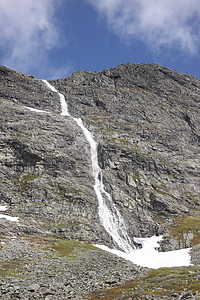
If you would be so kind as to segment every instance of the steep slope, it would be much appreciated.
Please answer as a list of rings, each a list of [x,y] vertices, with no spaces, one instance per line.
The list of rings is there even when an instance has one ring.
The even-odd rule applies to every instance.
[[[112,195],[114,201],[119,207],[128,225],[130,236],[151,235],[160,232],[166,232],[170,222],[176,220],[181,216],[187,217],[192,216],[198,220],[199,210],[199,185],[200,181],[199,162],[200,125],[199,120],[200,81],[189,75],[179,73],[156,65],[142,64],[125,64],[112,69],[99,72],[77,72],[70,77],[52,82],[60,92],[64,94],[68,100],[70,113],[76,116],[80,116],[99,142],[99,159],[104,172],[104,181],[108,190]],[[185,236],[185,243],[189,246],[190,242]],[[181,246],[177,242],[176,247]]]
[[[112,69],[96,72],[76,72],[70,77],[50,82],[66,97],[71,115],[82,118],[84,123],[99,144],[98,149],[99,162],[103,172],[104,183],[125,220],[130,236],[148,236],[159,233],[167,233],[171,222],[177,223],[182,216],[198,218],[200,205],[199,196],[200,191],[199,186],[200,179],[199,164],[199,117],[200,83],[196,78],[155,65],[143,64],[125,64]],[[44,230],[61,234],[68,238],[76,238],[91,241],[112,241],[99,222],[96,197],[93,188],[93,180],[91,172],[90,147],[80,129],[72,119],[60,116],[61,109],[59,96],[47,88],[43,82],[31,76],[1,67],[1,131],[2,135],[1,142],[1,198],[2,204],[8,204],[19,217],[23,219],[23,230],[40,232]],[[28,110],[25,106],[47,111],[48,113]],[[190,234],[184,238],[186,245],[190,246]],[[173,243],[172,247],[179,247],[180,243]]]
[[[0,209],[9,208],[5,213],[19,218],[19,222],[12,222],[0,217],[0,260],[2,267],[0,273],[0,297],[18,299],[42,299],[46,297],[50,299],[81,299],[92,291],[105,289],[130,280],[136,280],[108,292],[108,299],[115,299],[119,297],[141,297],[161,299],[168,297],[186,297],[189,292],[195,300],[199,298],[199,267],[178,268],[147,273],[147,269],[139,267],[127,261],[93,247],[85,242],[113,245],[113,241],[100,222],[92,172],[90,153],[90,147],[81,129],[72,118],[60,115],[61,109],[59,95],[51,91],[42,81],[31,76],[0,66],[0,106],[1,110],[0,131]],[[154,234],[165,234],[161,249],[175,249],[193,246],[192,255],[192,263],[200,264],[200,207],[199,190],[200,178],[199,123],[200,82],[194,77],[151,64],[125,64],[112,69],[96,72],[75,72],[72,76],[49,82],[66,97],[70,114],[74,117],[81,117],[85,125],[92,133],[94,138],[98,143],[98,160],[103,172],[103,179],[106,190],[112,197],[113,202],[123,217],[131,239],[135,236],[150,236]],[[95,293],[91,297],[107,296],[107,292]],[[162,283],[163,293],[160,289],[160,275],[164,278]]]
[[[101,234],[101,227],[96,220],[97,219],[96,198],[93,189],[93,179],[90,173],[91,165],[89,148],[80,129],[72,119],[60,116],[60,102],[43,82],[31,77],[5,68],[1,68],[1,165],[1,204],[8,205],[21,220],[15,231],[32,232],[52,232],[70,238],[96,241],[100,239],[95,233],[96,227]],[[26,106],[48,111],[48,113],[29,110]]]

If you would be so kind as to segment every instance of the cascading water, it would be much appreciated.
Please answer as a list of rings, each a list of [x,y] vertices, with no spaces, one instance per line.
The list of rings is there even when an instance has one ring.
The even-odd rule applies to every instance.
[[[75,120],[82,130],[85,136],[91,147],[91,159],[92,163],[93,175],[95,181],[94,188],[97,196],[99,207],[99,215],[101,223],[113,239],[117,246],[125,252],[129,252],[134,249],[130,246],[130,239],[127,233],[126,227],[122,218],[119,212],[115,206],[112,202],[111,196],[105,191],[102,179],[102,172],[100,168],[98,163],[97,150],[97,144],[93,138],[91,133],[83,124],[80,118]],[[107,202],[110,204],[108,208]]]
[[[64,95],[60,93],[50,84],[46,80],[42,80],[50,89],[58,94],[60,98],[62,111],[61,115],[71,117],[78,125],[82,130],[84,134],[86,139],[89,143],[91,148],[91,158],[92,166],[94,181],[95,181],[94,188],[97,196],[99,208],[99,216],[101,223],[107,232],[112,238],[115,245],[125,252],[129,252],[133,251],[133,247],[131,246],[131,242],[127,232],[125,224],[123,219],[119,212],[113,203],[110,195],[105,191],[102,179],[102,172],[100,168],[98,163],[97,150],[97,144],[93,138],[91,133],[83,124],[82,120],[79,118],[74,118],[69,114],[67,104]],[[108,207],[107,202],[109,205]]]

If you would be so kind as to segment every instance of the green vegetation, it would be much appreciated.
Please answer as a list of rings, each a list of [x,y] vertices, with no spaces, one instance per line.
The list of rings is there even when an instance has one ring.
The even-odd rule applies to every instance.
[[[38,175],[30,174],[25,174],[27,175],[23,175],[19,180],[19,184],[22,186],[24,186],[28,184],[29,182],[30,181],[31,181],[39,177]]]
[[[127,283],[111,288],[107,290],[99,291],[94,291],[89,295],[88,299],[92,300],[99,299],[109,300],[120,299],[133,299],[142,297],[141,300],[146,295],[153,295],[159,297],[164,296],[168,298],[174,293],[180,293],[183,291],[187,292],[188,291],[196,292],[200,292],[200,287],[199,282],[197,278],[200,272],[200,266],[192,266],[190,267],[162,268],[160,269],[152,270],[145,276],[139,279],[127,282]]]
[[[21,278],[23,277],[20,274],[24,266],[24,265],[28,262],[22,259],[13,259],[6,262],[1,263],[0,274],[0,278],[12,277]]]
[[[97,248],[85,242],[81,242],[74,240],[69,241],[67,240],[62,240],[55,243],[51,246],[58,254],[58,255],[62,257],[75,258],[82,252],[90,250],[97,250]]]
[[[30,246],[36,251],[42,250],[44,260],[45,259],[53,259],[61,257],[65,258],[68,260],[77,260],[82,253],[91,250],[95,250],[102,251],[97,248],[85,242],[73,240],[68,240],[55,238],[50,236],[46,237],[42,236],[33,236],[27,235],[22,238],[30,242]],[[27,274],[27,265],[32,264],[38,260],[33,260],[31,257],[27,259],[28,260],[15,258],[16,259],[11,259],[1,263],[0,274],[0,279],[5,280],[9,277],[20,279],[26,278]],[[52,274],[55,273],[57,274],[58,270],[55,271],[51,265],[52,270],[50,270]],[[4,245],[4,250],[9,245]],[[3,236],[0,238],[3,240]]]
[[[17,184],[23,192],[24,190],[24,189],[30,185],[34,179],[36,179],[40,177],[39,175],[31,174],[23,174],[19,173],[17,178],[14,179],[15,184]]]
[[[157,184],[152,184],[153,190],[152,188],[153,192],[155,190],[158,194],[163,195],[169,196],[170,197],[176,200],[177,200],[175,196],[174,195],[169,193],[168,190],[169,192],[170,188],[166,186],[162,181],[159,185]]]
[[[106,143],[104,144],[116,144],[132,150],[136,152],[138,151],[138,149],[137,144],[135,147],[131,141],[129,141],[127,137],[121,138],[123,137],[116,137],[110,136]],[[122,136],[121,134],[120,136]]]
[[[48,255],[49,251],[48,253],[49,250],[54,250],[51,254],[61,257],[64,257],[68,259],[77,259],[80,254],[86,251],[93,250],[97,250],[102,251],[88,243],[83,241],[72,240],[60,239],[55,237],[29,236],[28,236],[23,237],[36,246],[33,246],[37,249],[46,250]]]

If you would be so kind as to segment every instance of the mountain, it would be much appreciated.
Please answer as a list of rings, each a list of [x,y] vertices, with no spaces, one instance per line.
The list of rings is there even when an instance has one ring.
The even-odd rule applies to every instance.
[[[91,132],[94,139],[98,144],[97,151],[99,164],[106,192],[110,194],[112,201],[122,217],[133,245],[133,237],[147,237],[160,234],[164,235],[159,249],[166,251],[193,246],[192,258],[194,263],[198,264],[200,260],[200,188],[200,149],[200,112],[199,108],[200,96],[200,81],[193,76],[179,73],[154,64],[136,64],[130,63],[100,72],[90,72],[78,71],[69,77],[48,82],[66,97],[70,116],[61,115],[61,106],[59,94],[53,91],[42,81],[31,76],[0,66],[0,91],[1,119],[0,162],[1,166],[0,179],[1,204],[9,209],[4,213],[19,218],[19,222],[13,222],[0,218],[0,233],[3,244],[0,259],[6,266],[2,276],[7,278],[10,261],[14,260],[18,262],[16,268],[19,276],[20,286],[29,286],[28,294],[40,293],[41,286],[30,287],[33,277],[27,275],[35,272],[33,261],[34,256],[41,274],[37,274],[44,286],[55,285],[59,277],[63,279],[64,275],[60,275],[63,257],[76,253],[77,264],[73,261],[73,266],[64,266],[74,281],[69,279],[71,290],[67,284],[64,292],[63,285],[59,280],[64,299],[77,299],[95,289],[100,289],[144,275],[148,270],[134,265],[110,254],[96,249],[89,245],[100,243],[110,246],[116,245],[111,236],[100,223],[97,196],[94,189],[94,179],[92,170],[90,145],[74,118],[81,118],[85,127]],[[2,287],[10,297],[11,293],[16,293],[12,279],[5,280]],[[39,258],[54,255],[55,265],[50,258],[42,267]],[[45,277],[50,268],[55,268],[51,279]],[[24,255],[29,269],[24,270]],[[89,270],[84,265],[79,262],[84,260]],[[81,276],[77,277],[78,265]],[[83,286],[79,283],[84,277]],[[40,298],[45,296],[41,290]],[[99,257],[102,261],[98,267]],[[14,235],[17,239],[11,240]],[[95,279],[99,284],[94,284]]]

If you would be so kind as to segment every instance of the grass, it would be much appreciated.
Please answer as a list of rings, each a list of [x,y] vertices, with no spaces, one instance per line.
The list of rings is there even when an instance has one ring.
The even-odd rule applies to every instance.
[[[85,242],[82,242],[74,240],[69,240],[71,241],[66,240],[62,240],[55,243],[51,246],[57,253],[59,256],[64,257],[72,258],[72,257],[76,259],[79,255],[81,253],[90,250],[97,250],[97,248]]]
[[[39,177],[38,175],[30,174],[25,174],[27,175],[23,175],[22,178],[19,179],[20,186],[25,186],[29,183],[28,182],[33,180]]]
[[[71,201],[75,202],[80,197],[84,196],[88,198],[88,199],[92,199],[93,196],[91,194],[86,187],[82,185],[77,186],[72,186],[71,184],[67,183],[64,185],[58,184],[54,184],[54,185],[50,182],[49,181],[47,188],[54,193],[55,193],[63,200],[67,197],[69,202],[71,197]]]
[[[31,236],[27,235],[22,237],[23,239],[29,241],[31,246],[34,250],[38,251],[42,250],[44,255],[44,259],[49,259],[63,257],[69,260],[78,260],[80,255],[86,251],[95,250],[102,251],[97,248],[85,242],[73,240],[69,240],[59,239],[54,237],[48,236],[49,237],[41,236]],[[6,280],[10,277],[18,279],[22,279],[27,276],[26,271],[25,273],[27,264],[32,263],[32,258],[31,260],[27,260],[15,258],[1,263],[0,274],[0,280]],[[2,240],[5,237],[1,237]],[[8,246],[6,244],[4,248]]]
[[[46,250],[54,250],[53,252],[56,256],[61,257],[63,257],[71,259],[77,259],[80,254],[86,251],[94,250],[98,250],[99,252],[99,249],[86,242],[82,241],[72,240],[61,239],[54,237],[48,236],[50,237],[34,236],[25,236],[24,238],[33,244],[35,244],[35,248],[37,249]]]
[[[13,259],[6,262],[1,263],[0,273],[0,277],[1,279],[9,277],[14,277],[19,278],[19,277],[21,278],[20,272],[24,267],[24,265],[28,262],[22,259]]]
[[[200,285],[198,279],[197,279],[200,273],[200,266],[192,266],[190,267],[164,268],[149,271],[147,275],[139,279],[127,282],[127,283],[105,290],[99,291],[95,291],[90,294],[87,299],[93,300],[98,299],[112,300],[117,299],[134,299],[139,298],[143,299],[147,295],[151,295],[157,297],[165,296],[167,300],[174,293],[179,293],[183,291],[187,292],[188,291],[196,292],[200,292]]]
[[[200,272],[200,266],[196,265],[196,266],[183,267],[163,268],[151,270],[145,275],[136,279],[105,290],[95,291],[91,292],[86,298],[91,300],[100,299],[106,299],[108,300],[136,298],[144,299],[145,295],[151,295],[158,299],[163,296],[165,296],[167,300],[174,293],[180,293],[183,291],[192,291],[193,293],[200,292],[200,286],[199,282]],[[34,249],[46,251],[46,259],[54,257],[62,257],[68,260],[75,260],[79,259],[80,255],[86,251],[94,251],[99,249],[83,241],[61,239],[50,236],[33,236],[27,235],[22,238],[29,241]],[[10,260],[1,264],[0,274],[0,278],[5,281],[7,277],[19,278],[23,278],[23,271],[27,261],[20,259],[13,260]],[[191,218],[190,226],[187,228],[192,228],[195,226]]]

